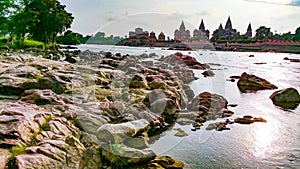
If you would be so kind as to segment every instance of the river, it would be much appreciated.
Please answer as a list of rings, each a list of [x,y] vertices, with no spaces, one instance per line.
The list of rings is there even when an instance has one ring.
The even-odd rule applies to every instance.
[[[186,169],[219,168],[300,168],[300,106],[293,110],[285,110],[274,106],[269,97],[275,90],[269,90],[259,91],[255,93],[241,93],[238,88],[235,82],[226,81],[233,75],[240,75],[244,72],[250,73],[266,79],[270,82],[276,85],[280,89],[293,87],[300,91],[300,63],[293,63],[282,58],[286,57],[300,59],[300,54],[278,53],[236,52],[207,51],[199,50],[190,52],[184,51],[179,52],[193,56],[202,63],[208,63],[211,67],[216,75],[213,77],[204,78],[199,70],[194,71],[196,75],[199,79],[189,83],[195,94],[205,91],[219,94],[225,97],[230,103],[237,104],[237,106],[228,108],[236,113],[230,119],[247,115],[251,115],[255,117],[262,117],[267,120],[267,123],[254,123],[250,125],[232,124],[229,131],[208,131],[204,128],[210,123],[221,121],[225,119],[218,119],[214,121],[208,121],[201,129],[194,132],[190,130],[192,126],[182,126],[177,124],[173,127],[184,129],[189,135],[183,138],[173,136],[177,132],[171,129],[163,133],[160,138],[150,148],[160,155],[167,155],[186,162]],[[135,55],[155,53],[160,56],[166,56],[179,51],[163,50],[160,48],[138,47],[111,46],[101,45],[81,45],[77,47],[81,50],[88,49],[92,51],[109,51],[113,53],[118,53]],[[252,54],[255,57],[248,57]]]

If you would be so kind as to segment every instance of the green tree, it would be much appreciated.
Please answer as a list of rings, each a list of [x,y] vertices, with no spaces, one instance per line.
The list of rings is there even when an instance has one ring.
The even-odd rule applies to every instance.
[[[255,39],[262,41],[264,41],[270,38],[271,36],[272,38],[273,33],[269,30],[272,28],[268,28],[264,26],[260,26],[256,31]]]
[[[295,35],[294,40],[299,41],[300,41],[300,27],[298,27],[295,32]]]
[[[28,18],[27,24],[28,28],[28,32],[31,37],[35,40],[41,41],[46,44],[51,43],[55,43],[56,38],[57,34],[61,33],[70,27],[74,19],[71,13],[68,13],[65,9],[66,5],[61,5],[59,1],[55,0],[23,0],[25,7],[23,13],[24,13],[24,17]]]
[[[17,10],[18,4],[17,6],[16,0],[1,0],[0,3],[0,35],[5,35],[9,33],[9,26],[11,14],[12,16]]]

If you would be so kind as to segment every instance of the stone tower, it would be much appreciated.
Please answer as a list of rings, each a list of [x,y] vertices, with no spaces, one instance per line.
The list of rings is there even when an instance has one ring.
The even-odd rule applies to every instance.
[[[205,31],[205,28],[204,23],[202,18],[199,28],[199,30],[204,31]]]
[[[185,31],[185,26],[183,20],[180,26],[179,31]]]
[[[252,37],[252,30],[251,23],[249,23],[246,34],[245,35],[250,38]]]
[[[230,16],[229,16],[225,26],[225,29],[231,30],[232,29],[232,25],[231,21]]]

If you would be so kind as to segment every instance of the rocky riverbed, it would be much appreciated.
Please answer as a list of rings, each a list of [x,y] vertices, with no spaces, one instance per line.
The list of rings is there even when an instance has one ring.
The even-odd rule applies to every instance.
[[[185,124],[192,124],[192,131],[198,130],[208,120],[219,118],[227,118],[235,113],[227,109],[228,101],[223,96],[207,92],[203,92],[196,96],[187,84],[196,79],[193,69],[211,72],[209,65],[197,62],[193,57],[183,55],[179,53],[164,57],[160,57],[155,54],[145,54],[137,56],[122,55],[118,53],[114,54],[109,52],[69,51],[56,53],[51,52],[24,54],[14,54],[6,53],[0,55],[0,147],[1,168],[102,168],[184,168],[184,163],[166,156],[162,157],[158,156],[147,147],[158,138],[157,135],[173,126],[175,122]],[[235,123],[248,124],[255,122],[267,122],[263,118],[248,115],[234,120],[226,119],[222,122],[211,124],[207,129],[220,131],[229,129],[226,125]],[[239,80],[243,86],[254,84]],[[179,136],[187,136],[179,128]],[[260,88],[255,85],[255,89]]]

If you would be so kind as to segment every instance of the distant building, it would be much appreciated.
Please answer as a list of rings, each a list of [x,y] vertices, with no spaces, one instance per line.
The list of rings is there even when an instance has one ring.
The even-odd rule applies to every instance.
[[[188,41],[190,37],[190,31],[185,29],[185,26],[183,20],[178,31],[178,29],[175,30],[174,35],[174,40],[177,41]]]
[[[149,43],[149,33],[147,31],[143,31],[143,29],[141,28],[135,28],[135,31],[130,31],[129,33],[129,37],[126,43],[127,43],[127,45],[133,46],[137,46],[144,45],[148,43]]]
[[[153,45],[156,44],[157,39],[155,33],[153,31],[150,33],[149,40],[149,45]]]
[[[165,36],[163,32],[161,32],[158,37],[158,40],[161,41],[165,41]]]
[[[209,30],[206,30],[204,24],[203,19],[202,19],[200,24],[199,29],[195,29],[193,33],[193,40],[199,41],[200,40],[208,40],[209,38],[209,34],[210,34]]]
[[[252,38],[252,30],[251,23],[249,23],[247,30],[245,34],[247,37]]]
[[[220,37],[220,38],[225,39],[233,39],[239,36],[239,31],[238,33],[236,29],[233,29],[232,24],[230,17],[231,16],[229,16],[225,26],[225,28],[224,30],[222,25],[221,23],[218,29]]]

